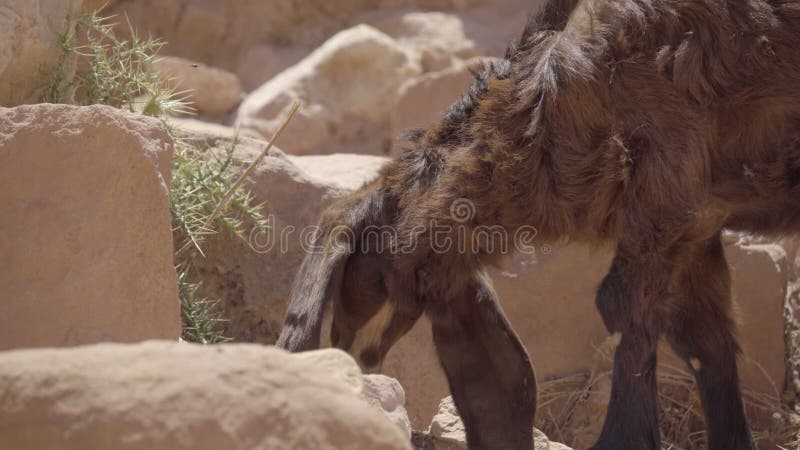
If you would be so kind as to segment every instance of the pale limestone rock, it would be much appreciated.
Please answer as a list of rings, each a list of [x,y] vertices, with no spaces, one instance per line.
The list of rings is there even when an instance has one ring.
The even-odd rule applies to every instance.
[[[182,93],[186,100],[198,113],[211,116],[222,116],[232,111],[240,102],[243,94],[240,83],[236,75],[227,71],[183,58],[171,56],[164,56],[155,60],[152,68],[171,88]]]
[[[477,67],[490,60],[473,59],[465,63],[459,63],[445,70],[427,73],[408,80],[401,86],[399,95],[391,116],[391,136],[393,140],[393,153],[397,153],[400,149],[410,145],[402,139],[403,134],[414,128],[427,128],[441,121],[444,111],[460,98],[474,80],[469,68],[473,66]]]
[[[292,102],[298,99],[303,104],[281,138],[281,147],[291,154],[330,153],[332,148],[351,152],[380,154],[385,151],[385,126],[398,95],[398,89],[404,81],[420,72],[420,68],[392,38],[367,25],[359,25],[337,34],[303,60],[278,75],[251,93],[243,102],[238,111],[237,124],[244,129],[254,130],[269,138],[280,124]]]
[[[4,386],[0,410],[0,440],[6,448],[18,450],[60,449],[71,450],[124,448],[134,450],[316,450],[320,449],[343,450],[410,450],[408,439],[396,426],[361,398],[361,372],[353,359],[338,350],[326,350],[296,355],[274,348],[248,344],[229,344],[214,346],[158,341],[151,341],[135,345],[103,344],[67,349],[20,350],[0,353],[0,385]]]
[[[461,14],[470,13],[478,17],[492,17],[480,25],[493,35],[508,28],[508,16],[494,17],[491,12],[499,8],[507,11],[513,3],[516,16],[524,19],[526,11],[533,7],[529,0],[340,0],[325,2],[316,2],[292,0],[267,0],[255,2],[251,0],[135,0],[115,3],[108,13],[127,17],[142,36],[151,34],[164,40],[167,44],[165,49],[167,53],[189,58],[236,72],[242,57],[251,47],[260,45],[311,50],[342,29],[361,23],[361,15],[367,12],[406,9],[446,11]],[[471,12],[477,8],[487,8],[479,14]]]
[[[294,47],[278,46],[266,44],[256,44],[244,51],[237,64],[236,71],[245,90],[249,92],[257,88],[284,70],[299,62],[308,53],[305,49]]]
[[[362,18],[365,22],[372,25],[396,39],[404,47],[411,51],[418,59],[425,72],[444,70],[458,62],[478,55],[475,43],[466,36],[463,22],[459,16],[442,12],[401,12],[381,10],[365,14]]]
[[[432,438],[434,450],[467,450],[467,444],[466,434],[463,423],[453,402],[452,397],[448,396],[440,401],[438,412],[433,418],[428,431],[429,436]],[[568,447],[559,443],[551,442],[547,436],[539,430],[534,428],[533,430],[534,438],[534,446],[535,450],[572,450]]]
[[[409,417],[405,407],[405,394],[403,389],[398,381],[385,375],[373,374],[368,374],[363,376],[364,388],[362,395],[369,403],[381,411],[388,419],[402,430],[407,439],[411,438],[412,431]]]
[[[0,348],[78,345],[103,341],[133,341],[158,338],[177,340],[180,334],[180,317],[173,257],[169,202],[170,167],[172,140],[161,121],[103,106],[81,107],[43,104],[0,109],[0,232],[0,252],[3,256],[0,282]]]
[[[0,79],[0,106],[14,106],[22,104],[39,102],[48,84],[58,68],[58,62],[62,52],[60,45],[60,37],[74,29],[74,21],[67,21],[68,16],[75,16],[81,12],[82,0],[0,0]],[[74,71],[74,58],[68,58],[61,67],[65,80],[70,80]]]

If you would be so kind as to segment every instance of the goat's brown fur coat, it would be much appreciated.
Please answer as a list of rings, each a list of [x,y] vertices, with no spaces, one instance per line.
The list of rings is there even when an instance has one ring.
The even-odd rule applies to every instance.
[[[295,351],[318,346],[321,316],[326,299],[334,298],[333,343],[352,352],[366,368],[377,368],[390,347],[424,311],[431,318],[436,346],[473,449],[532,449],[531,427],[535,408],[535,380],[528,356],[503,315],[482,268],[502,257],[501,246],[485,240],[472,251],[438,251],[425,229],[436,226],[466,227],[499,226],[510,235],[525,227],[534,227],[538,243],[566,238],[617,248],[613,266],[598,290],[597,304],[608,330],[623,334],[616,354],[611,403],[603,432],[594,450],[638,450],[659,448],[655,368],[657,340],[664,336],[680,356],[692,361],[709,427],[710,450],[754,450],[739,393],[728,270],[719,240],[723,228],[765,233],[794,233],[800,224],[800,0],[704,1],[672,0],[552,0],[544,6],[503,61],[483,67],[469,91],[446,112],[441,122],[411,135],[412,147],[384,167],[378,180],[335,204],[323,216],[317,242],[324,250],[307,256],[298,276],[280,345]],[[336,244],[334,230],[346,225],[355,236],[372,226],[391,226],[396,231],[391,252],[377,252],[357,238],[350,247]],[[475,211],[465,222],[452,216],[451,206],[466,199]]]

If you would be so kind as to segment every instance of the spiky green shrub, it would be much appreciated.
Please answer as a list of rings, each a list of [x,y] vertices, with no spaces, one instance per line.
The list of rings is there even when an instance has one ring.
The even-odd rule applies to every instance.
[[[141,39],[129,24],[131,39],[119,39],[114,31],[117,24],[112,21],[113,17],[104,17],[96,13],[67,19],[75,24],[69,27],[70,31],[60,37],[61,54],[55,71],[43,96],[43,101],[55,103],[65,102],[85,105],[103,104],[140,112],[150,116],[159,117],[171,112],[188,112],[187,104],[181,99],[181,94],[166,86],[162,79],[151,70],[151,65],[164,43],[152,37]],[[76,71],[71,80],[66,73],[67,61],[72,57],[76,59]]]
[[[178,266],[177,271],[178,286],[183,322],[182,336],[184,340],[206,344],[210,344],[226,342],[230,339],[225,337],[223,331],[224,320],[220,317],[219,300],[211,300],[199,296],[197,292],[200,287],[200,283],[193,283],[188,280],[189,272],[185,266]]]
[[[203,242],[210,236],[223,232],[246,240],[254,226],[264,230],[266,222],[261,212],[261,205],[256,205],[252,193],[240,189],[236,191],[228,204],[217,217],[212,217],[215,209],[232,187],[237,174],[232,166],[233,156],[238,141],[235,136],[222,153],[201,151],[176,136],[172,168],[173,175],[170,195],[176,268],[178,272],[179,286],[184,322],[184,339],[204,343],[217,343],[229,340],[223,336],[221,314],[218,301],[198,297],[199,284],[189,281],[197,278],[194,260],[204,257]]]
[[[110,17],[104,17],[98,12],[69,20],[75,20],[74,30],[60,37],[62,53],[42,100],[50,103],[104,104],[163,119],[174,141],[170,201],[175,249],[174,256],[183,321],[183,339],[210,345],[228,340],[223,333],[224,323],[218,301],[198,296],[199,283],[193,261],[203,257],[202,245],[205,238],[218,233],[229,233],[244,239],[252,228],[266,226],[261,211],[250,193],[240,189],[234,192],[229,204],[223,205],[217,217],[212,217],[213,212],[233,186],[236,174],[232,162],[237,140],[236,135],[222,153],[202,151],[180,137],[167,117],[168,113],[185,112],[189,109],[181,97],[182,93],[168,88],[165,81],[150,69],[164,42],[154,38],[140,39],[129,25],[131,39],[121,39],[114,32],[116,25]],[[69,77],[67,68],[73,64],[76,69],[74,76]]]
[[[260,205],[255,205],[254,198],[249,191],[237,190],[230,201],[225,213],[211,220],[211,215],[235,181],[236,173],[232,168],[233,153],[238,143],[238,137],[234,136],[222,153],[206,152],[200,151],[180,138],[175,138],[175,149],[172,167],[173,178],[171,192],[171,203],[174,231],[179,255],[192,248],[202,254],[201,244],[206,237],[224,230],[232,235],[246,239],[253,226],[264,227],[265,222]]]

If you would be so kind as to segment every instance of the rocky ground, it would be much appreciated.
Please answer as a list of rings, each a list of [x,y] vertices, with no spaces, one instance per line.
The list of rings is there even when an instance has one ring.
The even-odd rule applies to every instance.
[[[78,62],[60,57],[59,40],[75,26],[64,18],[96,8],[97,1],[0,0],[0,42],[12,43],[0,52],[0,145],[0,252],[0,351],[0,440],[16,448],[239,448],[243,449],[396,448],[452,449],[466,448],[464,435],[431,343],[430,328],[423,318],[389,355],[382,376],[364,375],[347,355],[331,350],[296,356],[248,343],[273,344],[279,332],[292,279],[304,255],[299,237],[327,204],[375,177],[380,166],[403,145],[402,132],[432,121],[470,85],[470,68],[501,56],[506,45],[518,33],[535,2],[516,0],[346,0],[334,2],[263,1],[116,0],[106,12],[126,17],[138,34],[160,36],[167,43],[150,70],[184,93],[196,114],[170,116],[171,131],[161,121],[111,107],[38,104],[55,70],[73,73]],[[611,262],[609,252],[542,241],[535,256],[517,257],[491,275],[504,307],[531,354],[544,387],[537,425],[553,438],[583,449],[597,436],[609,394],[607,349],[614,347],[593,307],[594,290]],[[171,162],[177,137],[210,154],[221,155],[236,141],[231,162],[238,174],[254,160],[294,100],[303,105],[273,150],[246,182],[274,234],[239,237],[223,233],[209,237],[193,260],[202,295],[219,300],[226,335],[238,343],[206,347],[178,342],[181,326],[170,217]],[[725,241],[741,323],[742,375],[765,450],[776,440],[774,409],[800,389],[790,384],[800,363],[786,360],[787,336],[796,335],[797,242],[732,235]],[[537,431],[539,449],[566,449]],[[667,355],[662,373],[676,380],[676,360]],[[131,36],[126,25],[118,33]]]

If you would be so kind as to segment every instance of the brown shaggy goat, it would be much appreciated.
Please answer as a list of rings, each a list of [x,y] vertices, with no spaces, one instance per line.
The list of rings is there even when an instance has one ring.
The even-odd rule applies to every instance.
[[[660,444],[655,371],[657,342],[664,336],[696,376],[709,433],[710,450],[751,450],[755,448],[743,409],[737,372],[737,346],[731,314],[730,277],[719,237],[723,228],[761,233],[792,233],[800,230],[800,0],[552,0],[534,18],[504,60],[480,70],[468,93],[451,107],[438,124],[412,134],[413,147],[384,167],[378,180],[332,205],[322,216],[315,250],[306,257],[297,278],[279,345],[293,351],[318,347],[322,312],[329,299],[334,302],[333,344],[352,353],[366,369],[378,369],[388,350],[424,312],[431,318],[435,344],[457,407],[465,423],[470,449],[531,449],[537,387],[529,357],[504,316],[483,268],[505,255],[501,240],[533,226],[540,243],[563,238],[616,248],[613,265],[597,291],[596,304],[609,331],[622,333],[614,362],[613,386],[607,419],[595,450],[655,450]],[[442,246],[466,235],[469,245]],[[458,210],[465,204],[471,208],[466,217]],[[376,237],[391,236],[383,247]]]

